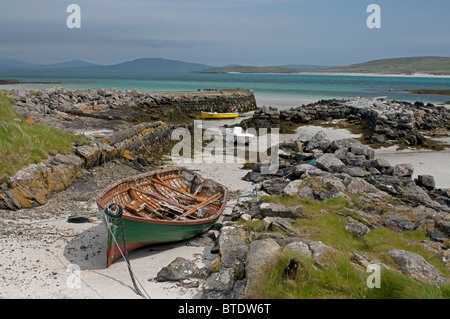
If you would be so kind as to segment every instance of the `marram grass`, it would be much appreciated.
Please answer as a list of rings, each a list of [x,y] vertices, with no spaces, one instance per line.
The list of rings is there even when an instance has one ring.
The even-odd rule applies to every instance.
[[[27,122],[21,115],[16,113],[11,107],[16,102],[0,92],[0,183],[8,180],[10,176],[22,168],[30,164],[37,163],[51,155],[58,153],[69,153],[73,151],[73,142],[83,139],[80,136],[76,137],[65,133],[55,128],[48,127],[40,124],[34,125]]]
[[[394,270],[381,270],[380,279],[380,288],[368,288],[367,281],[371,273],[352,265],[349,261],[349,256],[339,252],[329,256],[325,262],[328,269],[317,267],[312,259],[298,255],[290,251],[285,251],[278,259],[275,265],[269,270],[264,272],[256,289],[251,292],[249,297],[267,299],[450,299],[450,286],[441,286],[420,282],[410,278]],[[289,263],[291,258],[295,258],[301,262],[302,268],[295,279],[283,278],[283,271]]]

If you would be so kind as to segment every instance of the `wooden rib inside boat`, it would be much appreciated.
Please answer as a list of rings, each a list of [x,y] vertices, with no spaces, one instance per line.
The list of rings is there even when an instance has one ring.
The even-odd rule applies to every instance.
[[[107,263],[108,267],[120,257],[124,242],[120,230],[121,225],[118,218],[113,218],[105,213],[105,209],[113,203],[120,206],[123,211],[122,219],[128,252],[145,245],[178,241],[194,237],[204,232],[213,226],[225,208],[228,198],[228,191],[226,187],[214,181],[203,178],[198,174],[184,168],[170,168],[150,172],[118,181],[102,190],[97,198],[97,204],[108,231],[108,240]]]

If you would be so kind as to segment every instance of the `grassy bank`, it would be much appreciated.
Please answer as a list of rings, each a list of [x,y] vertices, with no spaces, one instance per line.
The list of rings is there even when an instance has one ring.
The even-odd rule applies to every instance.
[[[16,102],[4,94],[0,92],[0,183],[7,181],[9,177],[21,168],[33,163],[37,163],[51,155],[62,153],[66,154],[73,151],[73,142],[82,140],[82,137],[75,137],[65,133],[57,129],[38,124],[34,125],[15,112],[12,107]]]
[[[413,280],[394,270],[381,270],[381,288],[368,288],[366,283],[370,274],[357,268],[349,262],[349,257],[341,253],[326,257],[325,263],[333,265],[325,269],[318,268],[312,259],[300,256],[292,252],[286,252],[280,256],[276,265],[261,278],[261,282],[256,298],[271,299],[450,299],[450,286],[441,287]],[[297,278],[293,279],[284,279],[282,275],[291,258],[295,258],[301,262],[302,268]]]
[[[391,249],[401,249],[414,252],[421,255],[431,264],[444,274],[450,276],[449,272],[435,253],[424,248],[420,242],[428,238],[420,231],[405,231],[401,233],[384,227],[372,229],[368,234],[358,238],[344,228],[348,224],[347,217],[357,218],[353,209],[355,205],[354,201],[343,198],[333,198],[323,201],[281,195],[264,197],[261,201],[281,203],[285,205],[302,205],[309,217],[305,219],[297,219],[293,225],[303,237],[311,240],[320,241],[333,248],[334,252],[325,256],[321,263],[324,267],[317,265],[313,259],[305,257],[288,250],[281,254],[275,264],[270,265],[264,276],[260,278],[257,290],[253,292],[252,297],[266,299],[290,299],[315,299],[319,298],[344,299],[446,299],[450,298],[450,286],[439,286],[417,281],[401,273],[399,267],[387,253]],[[378,260],[391,269],[381,269],[381,288],[368,288],[366,283],[371,273],[351,262],[352,253],[357,253],[369,259]],[[301,270],[296,278],[283,278],[283,272],[293,257],[299,260],[302,266]],[[255,225],[250,225],[255,229]]]

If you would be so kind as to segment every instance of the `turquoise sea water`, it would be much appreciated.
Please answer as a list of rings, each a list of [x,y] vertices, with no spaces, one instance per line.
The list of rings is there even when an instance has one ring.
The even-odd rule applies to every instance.
[[[413,102],[422,101],[426,103],[441,104],[450,100],[450,96],[428,95],[416,95],[400,91],[407,89],[450,89],[450,78],[438,77],[367,76],[343,75],[276,74],[208,74],[186,73],[119,73],[115,72],[107,73],[67,73],[43,71],[17,72],[0,72],[0,79],[14,79],[35,82],[62,82],[57,84],[38,84],[0,85],[0,89],[22,88],[33,89],[39,89],[54,86],[70,89],[98,88],[126,90],[136,89],[142,92],[155,91],[189,91],[204,88],[229,89],[235,88],[248,89],[253,89],[259,106],[268,105],[284,108],[296,107],[302,104],[323,99],[355,97],[359,96],[368,97],[386,96],[391,99]]]

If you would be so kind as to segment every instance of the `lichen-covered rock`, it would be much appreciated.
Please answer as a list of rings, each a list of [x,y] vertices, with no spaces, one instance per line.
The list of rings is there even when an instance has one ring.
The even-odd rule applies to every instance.
[[[419,175],[416,181],[417,185],[422,186],[429,190],[433,190],[435,187],[435,181],[433,176],[429,175]]]
[[[278,229],[285,231],[289,233],[296,234],[297,230],[290,224],[295,220],[289,218],[275,217],[265,217],[263,220],[264,228],[267,230],[272,231]]]
[[[297,218],[308,218],[302,206],[299,205],[295,206],[286,206],[281,204],[275,203],[261,203],[259,212],[262,217],[279,217],[296,219]]]
[[[206,279],[202,286],[204,296],[202,297],[206,299],[206,296],[216,295],[216,299],[218,294],[226,296],[226,293],[231,291],[234,287],[236,281],[235,278],[235,270],[232,268],[226,268],[222,267],[220,271],[213,274]]]
[[[251,296],[252,291],[266,268],[270,263],[275,261],[282,248],[272,239],[264,239],[262,240],[256,240],[251,243],[246,261],[246,272],[247,284],[245,290],[246,296]]]
[[[341,139],[332,141],[331,146],[333,151],[335,151],[339,149],[344,149],[347,151],[353,147],[358,146],[362,146],[362,144],[359,140],[352,138],[344,138],[346,139]]]
[[[244,229],[241,227],[227,226],[223,226],[219,238],[219,246],[221,259],[222,263],[222,267],[227,268],[234,268],[236,272],[236,277],[240,279],[244,276],[245,265],[245,261],[247,257],[248,247],[246,242]]]
[[[31,207],[44,204],[49,196],[53,193],[61,191],[69,187],[75,179],[83,177],[85,173],[83,169],[84,165],[83,160],[77,156],[73,155],[68,155],[58,154],[38,164],[33,164],[26,167],[17,172],[10,180],[4,190],[0,190],[0,208],[12,210]]]
[[[351,222],[344,228],[347,230],[352,233],[357,237],[360,237],[370,232],[370,229],[365,225],[359,222]]]
[[[329,153],[323,155],[319,158],[316,161],[317,166],[322,169],[328,172],[332,173],[341,171],[344,167],[346,165],[333,154]]]
[[[177,257],[174,261],[171,262],[168,266],[164,267],[159,271],[157,275],[156,280],[160,282],[167,281],[176,281],[193,278],[206,278],[206,274],[195,264],[195,262],[181,257]]]
[[[394,166],[394,169],[393,174],[398,177],[410,177],[412,176],[414,171],[414,167],[409,163],[405,163],[407,164],[398,164]]]
[[[315,149],[321,150],[324,151],[328,149],[331,145],[331,141],[323,130],[316,133],[316,134],[307,144],[306,149],[307,153]]]
[[[434,283],[439,284],[447,284],[450,282],[448,278],[445,276],[433,266],[426,261],[423,257],[415,253],[408,251],[397,249],[388,251],[388,255],[392,257],[397,264],[399,264],[403,271],[404,272],[409,275],[416,280]]]
[[[312,257],[312,253],[310,249],[307,244],[301,241],[296,241],[289,243],[282,249],[286,250],[290,250],[302,256],[310,258]]]

